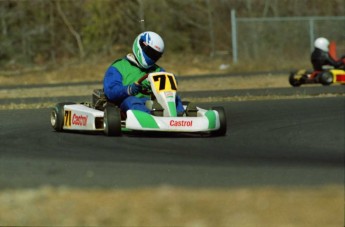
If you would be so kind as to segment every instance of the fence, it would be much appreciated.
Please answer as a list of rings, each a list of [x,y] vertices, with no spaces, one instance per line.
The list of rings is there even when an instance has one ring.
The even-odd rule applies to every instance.
[[[235,65],[241,60],[261,60],[265,59],[268,61],[280,64],[284,61],[307,59],[309,62],[310,52],[312,51],[315,38],[322,36],[336,42],[338,55],[345,54],[345,16],[330,17],[276,17],[252,18],[236,17],[236,11],[231,9],[231,27],[232,49],[232,60]]]

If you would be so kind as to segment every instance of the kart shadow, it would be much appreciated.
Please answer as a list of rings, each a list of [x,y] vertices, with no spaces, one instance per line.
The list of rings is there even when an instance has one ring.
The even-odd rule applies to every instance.
[[[79,130],[81,131],[77,130],[65,130],[62,132],[58,132],[54,130],[51,132],[56,133],[60,134],[58,133],[68,134],[78,135],[93,136],[106,136],[103,132],[99,131],[85,131]]]
[[[146,132],[140,131],[132,131],[128,132],[123,132],[123,135],[130,137],[134,137],[151,138],[197,138],[212,137],[216,137],[208,133],[199,133],[177,132],[152,132],[144,131]]]
[[[223,137],[221,136],[216,136],[206,132],[201,132],[197,133],[193,132],[165,132],[143,131],[123,131],[121,136],[117,136],[119,137],[123,136],[130,137],[152,138],[196,138],[217,137]],[[62,133],[67,134],[81,135],[90,136],[97,136],[108,137],[101,131],[90,131],[66,130],[62,132]],[[61,132],[52,131],[52,132],[57,133],[61,133]],[[109,136],[112,137],[117,137],[115,136]]]

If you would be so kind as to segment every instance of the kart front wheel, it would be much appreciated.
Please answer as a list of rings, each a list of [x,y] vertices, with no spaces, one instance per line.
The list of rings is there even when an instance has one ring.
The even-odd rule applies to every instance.
[[[214,131],[211,132],[211,135],[214,136],[224,136],[226,134],[227,130],[227,123],[225,109],[222,107],[212,107],[212,110],[214,110],[218,112],[219,119],[220,123],[220,128],[218,130]]]
[[[51,111],[50,118],[51,126],[55,129],[53,130],[59,131],[57,132],[63,131],[64,117],[64,106],[67,105],[71,105],[76,103],[70,102],[61,102],[63,103],[58,103],[53,107]]]
[[[104,126],[104,133],[108,136],[121,136],[121,115],[120,110],[118,107],[111,105],[109,105],[105,107],[104,114],[104,118],[103,122]]]

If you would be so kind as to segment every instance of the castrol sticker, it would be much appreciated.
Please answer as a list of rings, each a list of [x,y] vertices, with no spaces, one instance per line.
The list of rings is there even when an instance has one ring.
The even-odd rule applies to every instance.
[[[166,92],[163,93],[165,93],[165,97],[168,98],[174,98],[174,93],[170,91]]]
[[[73,114],[72,121],[72,125],[82,126],[86,126],[87,124],[88,116],[86,115],[81,115]]]
[[[184,120],[170,120],[170,126],[177,127],[192,127],[193,125],[193,121],[191,120],[188,121]]]

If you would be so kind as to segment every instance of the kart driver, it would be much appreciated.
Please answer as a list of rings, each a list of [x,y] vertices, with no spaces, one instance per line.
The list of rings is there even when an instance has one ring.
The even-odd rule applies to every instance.
[[[336,60],[331,57],[329,53],[329,47],[330,43],[327,38],[320,37],[315,40],[314,45],[314,50],[311,55],[311,60],[313,67],[315,71],[321,71],[325,69],[325,67],[330,66],[336,68],[340,68],[344,67],[344,63],[342,59],[344,59],[344,55],[340,60]]]
[[[138,35],[134,41],[132,48],[133,53],[129,53],[123,58],[114,61],[110,66],[105,73],[104,79],[103,81],[104,93],[108,100],[118,105],[122,112],[126,113],[126,111],[130,109],[143,111],[150,114],[154,113],[148,108],[144,105],[150,96],[140,93],[146,85],[141,85],[136,82],[145,75],[152,72],[157,72],[164,71],[164,69],[155,64],[160,58],[164,51],[164,40],[156,33],[149,30]],[[183,116],[184,110],[180,97],[176,94],[176,104],[178,116]],[[161,105],[154,101],[152,108],[154,110],[160,109],[161,113],[164,113]]]

